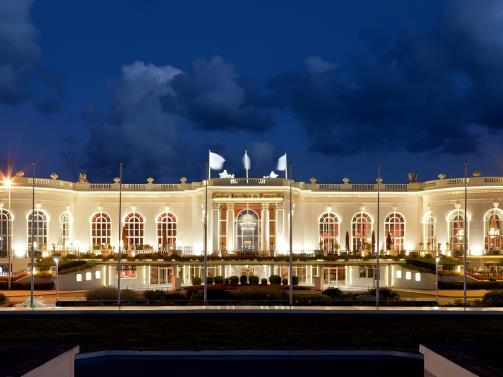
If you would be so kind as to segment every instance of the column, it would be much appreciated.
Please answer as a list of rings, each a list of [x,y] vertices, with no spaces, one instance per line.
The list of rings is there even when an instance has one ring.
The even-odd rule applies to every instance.
[[[277,250],[281,254],[285,254],[288,249],[288,241],[285,237],[285,212],[283,203],[278,203],[277,212],[277,217],[276,236]]]
[[[218,254],[219,248],[219,203],[211,203],[211,228],[209,244],[209,253]]]
[[[232,204],[227,204],[227,252],[231,252],[235,251],[234,242],[234,205]]]
[[[261,218],[262,222],[262,246],[261,250],[267,253],[269,250],[269,208],[268,210],[269,204],[267,203],[262,203],[262,214]]]

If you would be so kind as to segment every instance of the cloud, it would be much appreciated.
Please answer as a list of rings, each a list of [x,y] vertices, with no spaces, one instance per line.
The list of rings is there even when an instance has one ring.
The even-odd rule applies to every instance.
[[[9,105],[18,104],[30,96],[25,85],[25,81],[37,62],[39,55],[39,48],[37,40],[38,36],[38,31],[31,23],[29,19],[29,12],[32,1],[22,0],[6,0],[0,2],[0,103]]]
[[[311,56],[304,59],[304,63],[307,67],[310,72],[315,74],[319,74],[334,70],[337,68],[337,64],[335,63],[325,61],[321,58],[317,56]]]
[[[40,113],[45,114],[49,114],[57,112],[61,110],[61,104],[57,99],[53,97],[49,97],[40,101],[35,104]]]
[[[157,66],[138,61],[132,64],[123,66],[120,83],[113,96],[111,109],[107,120],[91,128],[91,133],[87,148],[87,164],[86,168],[92,171],[90,179],[109,179],[115,175],[119,161],[125,161],[127,176],[136,180],[143,180],[148,176],[172,178],[184,168],[185,164],[187,151],[176,127],[179,117],[175,114],[167,113],[162,110],[160,98],[172,91],[170,85],[174,77],[182,73],[176,68],[168,65],[164,66]]]
[[[261,96],[253,84],[240,79],[234,71],[234,67],[226,62],[220,56],[214,56],[207,60],[201,59],[194,62],[191,74],[178,75],[171,84],[173,91],[162,98],[164,110],[169,113],[174,113],[185,116],[198,128],[206,130],[240,130],[261,132],[269,129],[277,125],[274,117],[261,109],[269,100]]]
[[[403,150],[411,152],[433,151],[457,154],[476,151],[479,145],[479,134],[473,131],[473,125],[480,125],[495,132],[503,130],[503,106],[501,95],[503,84],[503,14],[501,2],[491,1],[474,4],[470,1],[454,1],[445,8],[443,15],[429,33],[402,33],[396,38],[383,38],[381,43],[371,43],[367,53],[356,57],[347,66],[329,70],[324,68],[324,60],[311,57],[306,60],[307,72],[296,72],[277,75],[268,84],[269,89],[282,98],[283,103],[304,125],[312,150],[330,155],[360,153],[366,151],[384,151]]]

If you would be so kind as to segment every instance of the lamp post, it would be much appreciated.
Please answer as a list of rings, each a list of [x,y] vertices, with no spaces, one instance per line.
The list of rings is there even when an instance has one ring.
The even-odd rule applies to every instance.
[[[382,163],[378,162],[377,167],[377,224],[377,238],[376,249],[377,247],[376,256],[376,292],[375,290],[376,296],[376,310],[378,310],[380,301],[379,297],[380,291],[380,250],[379,246],[380,232],[380,191],[382,179],[381,178],[381,164]]]
[[[54,261],[56,266],[56,300],[55,305],[56,307],[59,300],[59,264],[60,258],[56,257],[54,257]]]
[[[8,289],[11,290],[12,280],[12,247],[11,243],[12,233],[12,226],[11,203],[11,190],[12,182],[10,178],[6,178],[4,181],[4,186],[8,188],[8,214],[7,242],[8,264]]]
[[[437,255],[435,258],[435,295],[437,304],[438,306],[439,296],[439,289],[438,272],[438,266],[440,258],[440,256],[438,256],[438,252],[437,250]]]
[[[34,265],[35,261],[34,257],[35,253],[35,243],[34,232],[35,226],[34,222],[35,218],[35,182],[36,166],[37,162],[33,160],[32,165],[32,207],[31,230],[30,228],[31,234],[31,281],[30,304],[32,309],[34,306],[34,287],[35,283],[34,270],[35,266]]]

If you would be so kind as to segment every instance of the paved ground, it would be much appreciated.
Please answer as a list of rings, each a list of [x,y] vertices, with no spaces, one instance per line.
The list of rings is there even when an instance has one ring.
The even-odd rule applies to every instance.
[[[28,290],[0,290],[0,293],[4,294],[9,300],[11,304],[16,305],[26,301],[26,300],[30,295],[31,292]],[[47,305],[54,305],[56,300],[56,290],[45,290],[43,291],[35,291],[34,294],[37,300],[41,300]],[[85,300],[85,291],[60,291],[58,295],[59,300]]]

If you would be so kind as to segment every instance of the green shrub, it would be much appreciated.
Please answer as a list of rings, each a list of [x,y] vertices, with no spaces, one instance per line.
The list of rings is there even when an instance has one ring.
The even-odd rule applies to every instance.
[[[284,285],[288,285],[288,279],[284,278],[281,280],[281,284]]]
[[[230,278],[225,278],[224,280],[224,284],[227,285],[231,284],[230,283]]]
[[[263,285],[267,285],[268,283],[267,279],[266,278],[262,278],[260,284]]]
[[[7,302],[7,298],[4,294],[0,293],[0,305],[5,304]]]
[[[51,278],[53,276],[52,273],[51,273],[47,271],[41,271],[35,274],[36,279],[37,278]]]
[[[482,300],[482,304],[485,306],[503,306],[503,290],[494,290],[487,292],[484,296]]]
[[[260,280],[258,276],[252,275],[250,275],[248,279],[250,284],[253,285],[257,285],[259,284],[259,280]]]
[[[379,299],[386,300],[397,300],[400,298],[398,293],[388,288],[380,288],[379,291]],[[374,289],[369,289],[369,294],[374,297],[376,296],[376,290]]]
[[[214,283],[214,278],[209,276],[207,278],[207,284],[209,285],[213,285]]]
[[[292,279],[292,284],[296,286],[299,285],[299,277],[297,276],[293,276]]]
[[[281,277],[278,275],[271,275],[269,278],[269,283],[272,285],[280,285],[281,283]]]
[[[86,293],[86,299],[89,301],[115,301],[117,298],[117,289],[113,287],[103,287],[92,290]],[[128,289],[123,289],[120,293],[120,297],[121,301],[137,301],[139,298],[136,292],[132,290]]]
[[[332,298],[340,299],[343,298],[344,294],[342,292],[339,288],[335,288],[331,287],[332,288],[325,289],[322,293],[322,294]]]
[[[247,284],[248,281],[248,277],[245,275],[241,275],[240,280],[240,284],[243,285]]]
[[[202,283],[202,279],[199,277],[196,276],[192,277],[192,284],[195,285],[201,285]]]
[[[308,306],[312,305],[315,306],[322,306],[334,304],[332,298],[325,295],[319,293],[315,294],[294,294],[293,299],[295,305],[299,305]]]
[[[180,292],[173,292],[158,290],[151,290],[143,292],[143,297],[149,301],[155,304],[166,305],[179,305],[187,303],[187,296]]]
[[[273,303],[278,304],[286,303],[288,300],[288,293],[284,290],[273,288],[258,288],[254,289],[250,289],[240,290],[229,292],[234,299],[235,299],[237,304],[247,305],[248,304],[254,305],[269,304]]]
[[[58,272],[63,274],[69,272],[87,268],[87,267],[91,266],[91,264],[84,260],[70,260],[68,261],[61,261],[58,267]]]
[[[239,277],[237,276],[230,276],[229,279],[229,284],[232,285],[238,285],[239,281]]]
[[[214,283],[217,284],[224,284],[224,280],[223,276],[215,276],[214,279]]]

